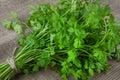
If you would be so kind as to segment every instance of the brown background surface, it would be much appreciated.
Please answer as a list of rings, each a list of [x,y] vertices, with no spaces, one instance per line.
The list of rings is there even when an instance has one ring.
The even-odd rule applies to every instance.
[[[11,56],[11,54],[13,50],[17,44],[17,37],[16,33],[15,33],[12,31],[10,31],[2,27],[1,22],[4,20],[2,19],[8,18],[6,19],[11,19],[10,12],[13,11],[17,12],[20,16],[20,18],[24,21],[26,21],[27,17],[30,14],[28,14],[30,10],[28,6],[29,5],[31,4],[36,5],[38,3],[44,2],[48,2],[54,4],[55,2],[55,0],[0,0],[0,63],[4,61],[5,61],[8,56]],[[16,79],[14,80],[61,80],[59,74],[54,71],[55,70],[50,69],[48,70],[42,70],[36,73],[29,75],[20,75],[16,76]],[[113,60],[110,61],[110,62],[112,65],[109,70],[108,73],[105,73],[97,74],[90,80],[120,80],[120,63]],[[111,8],[116,19],[116,20],[120,19],[120,0],[106,0],[102,1],[110,5]]]

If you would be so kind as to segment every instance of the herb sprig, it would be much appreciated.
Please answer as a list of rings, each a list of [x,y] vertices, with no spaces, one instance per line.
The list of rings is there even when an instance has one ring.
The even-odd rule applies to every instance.
[[[23,35],[24,33],[23,26],[24,26],[30,30],[30,33],[25,37],[20,37],[19,42],[21,46],[21,47],[18,52],[14,57],[16,65],[21,71],[27,74],[38,71],[41,67],[44,68],[59,66],[58,71],[60,72],[61,76],[64,80],[68,80],[68,76],[72,75],[74,76],[74,80],[78,80],[80,78],[83,80],[88,80],[96,72],[100,73],[102,71],[107,70],[109,66],[108,59],[112,57],[114,57],[118,59],[119,60],[120,59],[118,47],[120,41],[119,34],[119,30],[120,30],[118,22],[115,22],[114,17],[111,13],[109,6],[101,6],[101,4],[99,0],[98,1],[80,0],[58,0],[58,4],[57,6],[50,4],[41,4],[36,7],[32,6],[32,12],[31,10],[30,15],[28,18],[28,22],[24,23],[19,19],[17,14],[12,12],[12,16],[16,20],[14,21],[5,20],[3,24],[6,28],[15,30],[18,34]],[[11,79],[15,74],[15,73],[6,62],[0,65],[0,79],[4,80]]]

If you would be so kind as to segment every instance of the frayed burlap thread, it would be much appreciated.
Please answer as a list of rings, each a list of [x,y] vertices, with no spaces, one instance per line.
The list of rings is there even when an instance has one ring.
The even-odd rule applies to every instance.
[[[14,56],[16,52],[17,48],[18,47],[16,47],[13,52],[13,53],[12,57],[7,58],[6,62],[7,60],[7,62],[10,66],[16,73],[20,73],[21,72],[20,69],[17,68],[15,62]]]

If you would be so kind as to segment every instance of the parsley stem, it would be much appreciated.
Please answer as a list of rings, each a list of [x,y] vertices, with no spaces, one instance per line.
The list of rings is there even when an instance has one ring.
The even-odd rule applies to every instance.
[[[30,31],[31,33],[32,31],[28,25],[24,22],[22,20],[18,19],[18,22],[24,25],[26,26],[24,27],[27,27]]]
[[[102,43],[106,38],[108,34],[108,32],[109,32],[107,28],[108,26],[105,20],[104,19],[105,27],[105,34],[99,43],[99,44],[103,44]]]
[[[88,54],[90,54],[90,53],[83,49],[79,49],[82,51]]]

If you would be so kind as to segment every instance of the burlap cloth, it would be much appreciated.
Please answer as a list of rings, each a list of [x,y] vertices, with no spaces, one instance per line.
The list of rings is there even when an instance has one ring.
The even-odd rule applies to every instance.
[[[11,56],[11,54],[10,54],[13,50],[17,44],[17,37],[15,33],[11,31],[9,31],[6,29],[2,27],[1,23],[3,19],[8,18],[6,19],[11,19],[10,12],[13,11],[17,12],[20,16],[20,18],[24,21],[26,21],[27,17],[30,14],[28,14],[30,10],[28,6],[29,5],[31,4],[36,5],[37,3],[44,2],[49,2],[54,4],[55,2],[55,0],[0,0],[0,63],[4,61],[5,61],[5,59],[9,56]],[[61,80],[59,74],[54,71],[55,70],[50,69],[48,70],[42,70],[37,73],[36,73],[29,75],[23,75],[21,74],[16,76],[15,80]],[[120,62],[114,61],[115,60],[110,60],[110,62],[112,65],[108,71],[108,73],[105,73],[97,74],[92,78],[90,79],[93,80],[120,80]],[[109,3],[111,8],[112,8],[113,14],[115,15],[116,19],[116,20],[120,18],[120,14],[119,16],[120,10],[119,11],[120,7],[120,0],[103,0],[106,2],[104,3]]]

